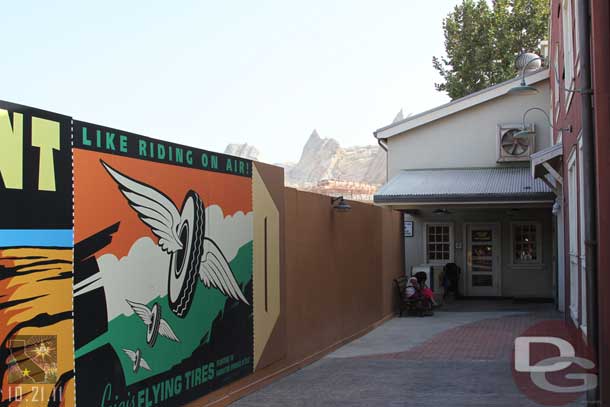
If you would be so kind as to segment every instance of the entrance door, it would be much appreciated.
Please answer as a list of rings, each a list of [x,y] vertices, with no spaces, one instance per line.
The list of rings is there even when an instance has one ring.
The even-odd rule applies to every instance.
[[[468,295],[473,296],[496,296],[500,295],[500,272],[499,268],[500,250],[499,237],[498,233],[499,229],[499,225],[495,224],[469,224],[467,228],[467,273]]]

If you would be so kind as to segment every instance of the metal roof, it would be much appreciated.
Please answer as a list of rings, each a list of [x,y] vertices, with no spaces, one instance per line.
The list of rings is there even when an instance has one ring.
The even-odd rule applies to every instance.
[[[448,202],[478,202],[507,201],[511,202],[532,201],[553,201],[555,197],[552,191],[542,180],[533,178],[528,167],[494,167],[492,168],[431,169],[423,170],[403,170],[380,188],[374,196],[374,203],[399,203]]]

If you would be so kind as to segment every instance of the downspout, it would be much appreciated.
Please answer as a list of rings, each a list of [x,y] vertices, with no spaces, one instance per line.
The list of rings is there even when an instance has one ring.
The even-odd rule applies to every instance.
[[[388,151],[387,144],[384,139],[377,139],[379,145],[383,150],[387,152]]]
[[[378,144],[386,153],[386,183],[388,180],[388,150],[387,143],[386,139],[384,139],[378,138],[376,133],[374,133],[374,136],[377,140]]]
[[[585,264],[587,275],[587,331],[588,342],[597,355],[599,354],[598,343],[598,311],[597,288],[597,242],[595,172],[595,140],[593,122],[592,92],[585,91],[581,95],[582,119],[583,165],[583,185],[585,224]],[[591,57],[590,40],[591,36],[590,19],[590,9],[589,0],[577,0],[577,5],[580,18],[576,23],[580,34],[580,40],[581,88],[585,90],[591,89]],[[595,388],[588,396],[589,401],[599,400],[599,388]]]

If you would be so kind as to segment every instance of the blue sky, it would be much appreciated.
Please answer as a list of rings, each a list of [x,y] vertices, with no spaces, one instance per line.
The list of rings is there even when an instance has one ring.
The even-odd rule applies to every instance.
[[[0,68],[0,99],[29,105],[68,114],[79,119],[220,152],[231,142],[247,142],[259,148],[266,162],[297,161],[303,145],[315,127],[323,137],[334,137],[343,145],[374,144],[372,131],[390,122],[399,109],[413,113],[447,102],[448,98],[434,89],[434,82],[440,80],[431,66],[431,57],[443,53],[442,19],[460,0],[391,0],[369,1],[351,0],[265,1],[159,1],[49,2],[33,1],[3,2],[1,9],[0,33],[4,50]]]
[[[73,231],[70,229],[63,229],[59,230],[51,229],[40,230],[32,229],[2,229],[0,232],[0,247],[6,248],[7,247],[73,247]]]

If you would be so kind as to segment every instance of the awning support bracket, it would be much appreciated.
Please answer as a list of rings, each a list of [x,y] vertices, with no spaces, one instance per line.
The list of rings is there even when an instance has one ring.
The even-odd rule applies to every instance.
[[[548,162],[543,162],[542,164],[543,166],[547,171],[559,184],[563,185],[563,178],[559,172],[554,169]],[[540,178],[544,180],[544,176]],[[554,190],[554,187],[550,187],[553,188]]]
[[[554,195],[559,195],[559,193],[557,185],[555,185],[545,177],[540,177],[540,179],[556,194]]]

